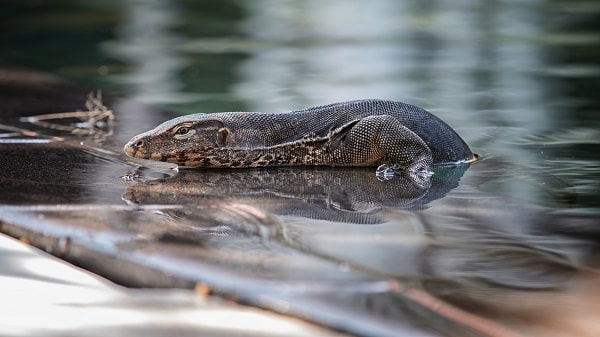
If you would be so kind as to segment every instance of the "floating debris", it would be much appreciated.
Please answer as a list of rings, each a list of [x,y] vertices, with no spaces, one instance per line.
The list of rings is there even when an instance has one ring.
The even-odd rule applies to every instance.
[[[120,177],[122,179],[126,181],[134,181],[139,178],[140,178],[140,175],[138,174],[132,173],[128,173]]]
[[[57,130],[70,132],[71,134],[84,135],[93,135],[103,139],[113,134],[114,113],[102,103],[102,95],[100,90],[94,94],[93,92],[88,95],[85,104],[86,111],[66,112],[55,113],[24,117],[19,120],[24,122],[28,122],[41,127]],[[57,122],[66,119],[74,119],[77,121],[67,124],[62,124]]]

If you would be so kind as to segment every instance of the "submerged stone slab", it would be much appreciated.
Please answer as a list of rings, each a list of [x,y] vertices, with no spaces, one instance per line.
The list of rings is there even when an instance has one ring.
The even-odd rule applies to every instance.
[[[0,235],[0,256],[2,260],[0,271],[1,294],[3,299],[0,311],[4,323],[0,325],[1,336],[103,336],[107,335],[128,337],[152,334],[184,336],[189,335],[218,336],[232,335],[241,336],[346,336],[341,333],[322,328],[296,319],[241,305],[212,296],[207,296],[202,293],[176,289],[129,289],[117,286],[91,273],[68,264],[13,239]]]

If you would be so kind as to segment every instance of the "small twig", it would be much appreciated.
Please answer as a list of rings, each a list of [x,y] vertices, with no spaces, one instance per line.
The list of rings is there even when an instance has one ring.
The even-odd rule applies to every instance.
[[[112,125],[114,118],[113,111],[107,108],[102,102],[102,96],[100,90],[96,94],[90,93],[87,98],[85,104],[87,111],[68,112],[54,113],[34,116],[24,117],[20,120],[27,122],[46,128],[69,132],[73,134],[86,135],[99,135],[105,138],[113,134]],[[75,118],[81,120],[81,123],[76,123],[67,125],[50,122],[47,120],[60,119],[66,119],[68,118]],[[102,120],[106,124],[100,124]]]
[[[49,139],[53,141],[64,141],[64,138],[61,137],[47,136],[34,131],[29,130],[8,125],[0,124],[0,129],[15,132],[11,135],[16,136],[37,137],[47,139]]]
[[[4,133],[0,134],[0,138],[9,138],[19,136],[22,134],[14,132],[12,133]]]
[[[42,121],[41,120],[39,121],[32,121],[31,123],[42,127],[63,131],[67,131],[73,134],[80,134],[84,135],[89,133],[89,132],[80,128],[74,126],[64,125]]]

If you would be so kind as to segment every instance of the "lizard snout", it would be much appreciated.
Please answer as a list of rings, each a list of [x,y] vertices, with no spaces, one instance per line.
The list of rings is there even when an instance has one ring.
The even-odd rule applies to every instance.
[[[143,149],[145,143],[143,139],[144,138],[134,137],[123,147],[123,152],[124,150],[125,154],[131,157],[135,157],[140,154],[144,152]]]

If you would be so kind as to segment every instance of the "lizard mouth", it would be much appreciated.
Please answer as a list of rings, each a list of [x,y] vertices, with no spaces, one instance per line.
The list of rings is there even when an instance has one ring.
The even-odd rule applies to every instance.
[[[128,145],[130,144],[126,144],[123,148],[124,153],[128,156],[130,157],[134,157],[136,152],[137,151]]]
[[[168,158],[161,153],[149,152],[143,147],[143,141],[141,140],[132,139],[131,141],[126,144],[123,148],[124,153],[128,156],[131,157],[143,159],[147,159],[166,162]]]
[[[142,147],[144,146],[144,141],[141,139],[132,138],[123,148],[123,150],[126,155],[130,157],[145,158],[147,157]]]

